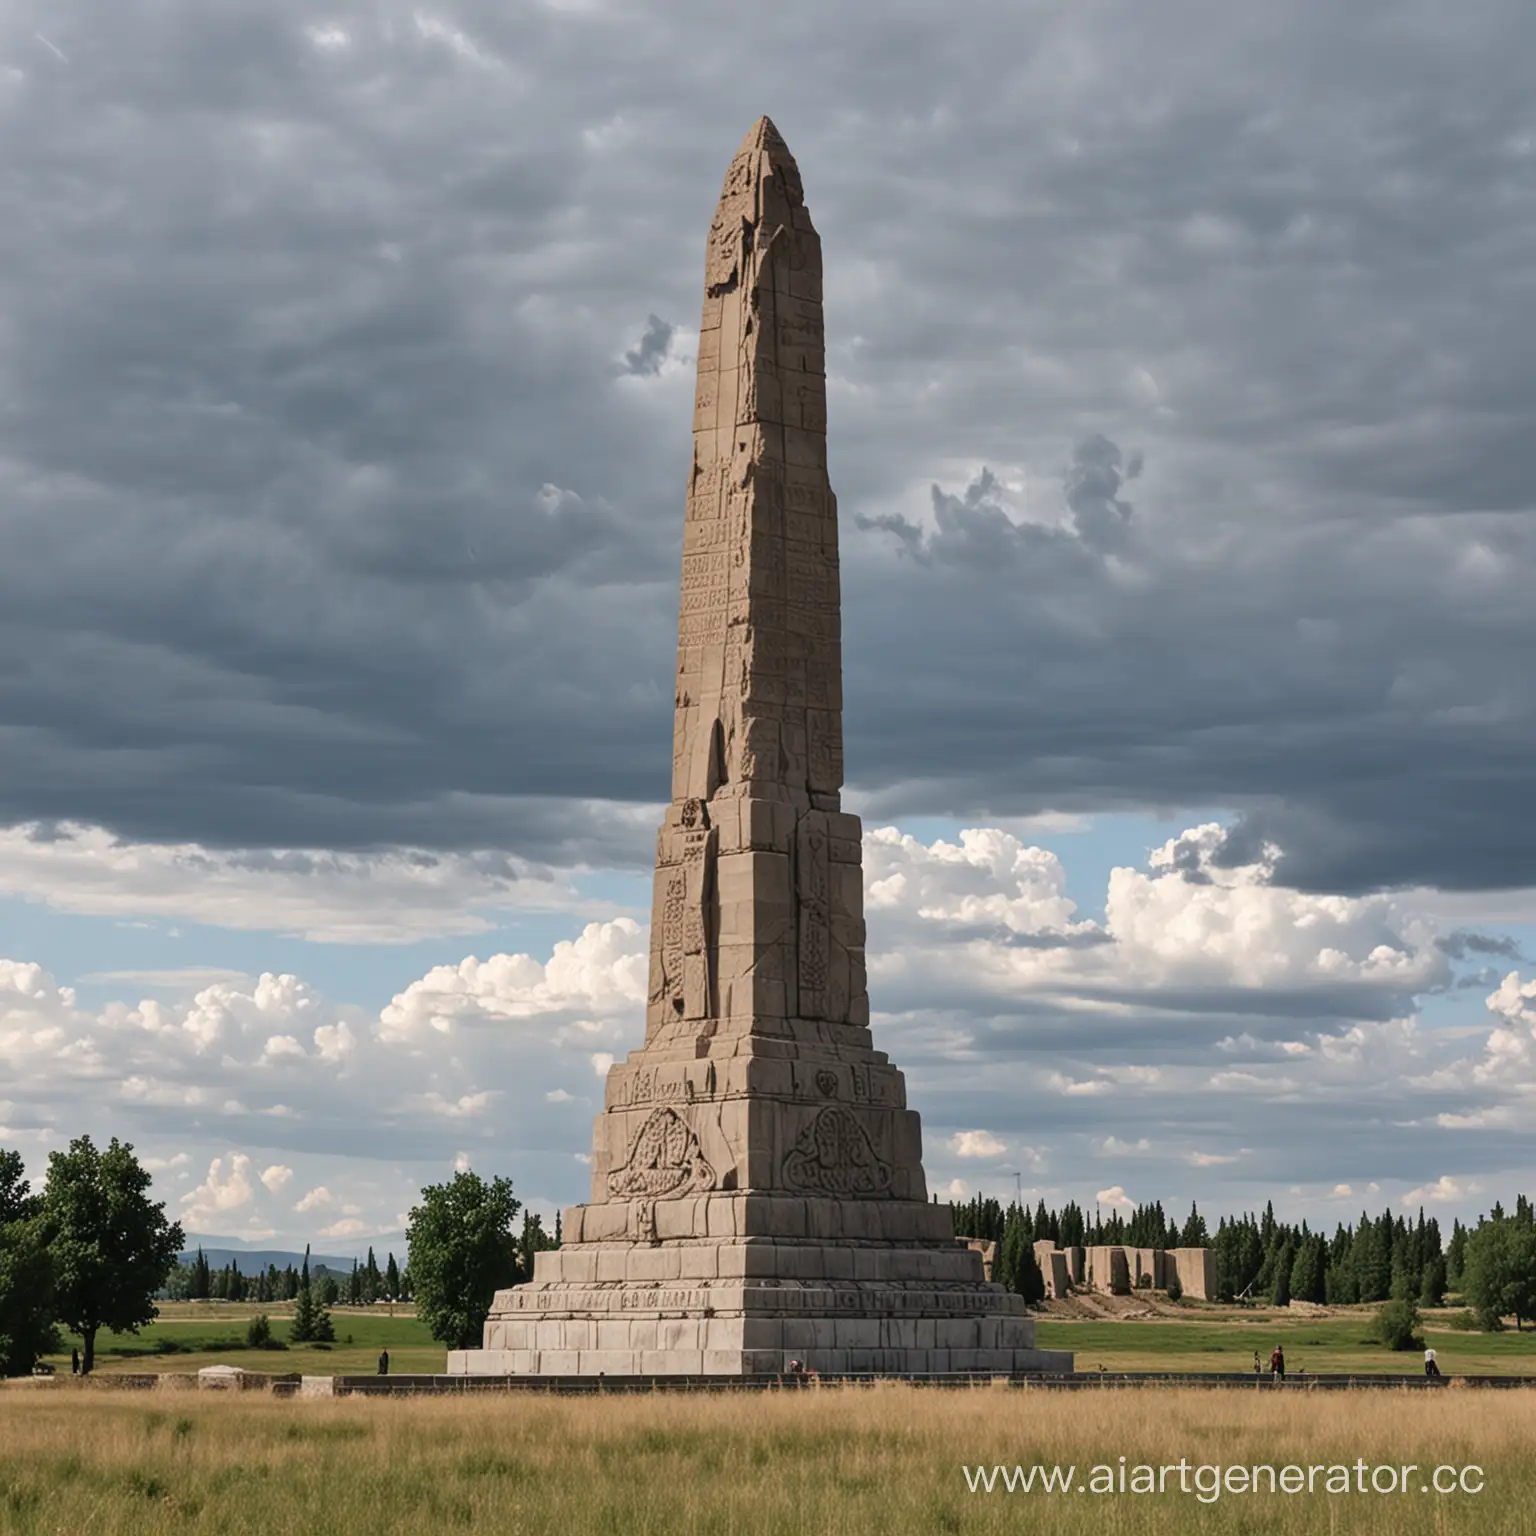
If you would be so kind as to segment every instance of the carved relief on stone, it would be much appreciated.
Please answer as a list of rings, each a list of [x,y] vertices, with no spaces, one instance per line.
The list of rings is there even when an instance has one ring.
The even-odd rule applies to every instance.
[[[714,1189],[717,1176],[703,1155],[694,1132],[673,1109],[662,1107],[654,1111],[640,1128],[625,1164],[608,1175],[608,1197],[650,1199],[677,1197]]]
[[[830,1018],[828,993],[831,965],[829,837],[824,813],[811,812],[800,818],[796,839],[796,894],[798,911],[799,1015],[811,1019]]]
[[[893,1169],[878,1156],[866,1129],[854,1113],[840,1104],[826,1105],[802,1133],[786,1157],[783,1168],[784,1183],[792,1189],[829,1196],[884,1196],[890,1193]]]
[[[713,978],[710,968],[709,909],[712,901],[716,835],[707,825],[707,814],[700,800],[686,800],[680,812],[682,826],[664,828],[661,839],[664,849],[664,881],[660,902],[660,936],[655,948],[660,962],[654,973],[650,1002],[670,1004],[676,1016],[701,1019],[709,1016]]]
[[[629,1235],[633,1241],[646,1243],[654,1245],[659,1243],[655,1217],[655,1199],[646,1198],[635,1201],[631,1206]]]

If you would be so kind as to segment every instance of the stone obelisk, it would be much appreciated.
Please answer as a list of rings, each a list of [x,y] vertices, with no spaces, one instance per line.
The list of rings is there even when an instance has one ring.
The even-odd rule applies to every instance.
[[[483,1375],[749,1375],[781,1372],[793,1358],[824,1372],[926,1373],[1071,1369],[1071,1354],[1037,1351],[1021,1299],[983,1281],[980,1257],[954,1240],[948,1207],[927,1203],[917,1114],[906,1107],[903,1077],[872,1044],[865,976],[860,821],[839,807],[843,773],[839,571],[836,508],[827,473],[821,254],[794,160],[770,120],[758,119],[732,160],[708,238],[682,569],[671,802],[657,840],[645,1045],[611,1068],[593,1142],[591,1202],[564,1212],[564,1247],[538,1256],[532,1283],[497,1293],[481,1350],[450,1354],[449,1372]]]

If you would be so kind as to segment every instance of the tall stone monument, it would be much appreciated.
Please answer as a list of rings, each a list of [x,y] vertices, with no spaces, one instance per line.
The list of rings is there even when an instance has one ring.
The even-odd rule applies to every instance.
[[[671,802],[657,839],[645,1045],[611,1068],[593,1142],[591,1202],[564,1212],[564,1247],[538,1256],[532,1283],[497,1293],[481,1350],[451,1353],[449,1372],[498,1375],[747,1375],[782,1371],[793,1358],[826,1373],[1069,1370],[1070,1353],[1036,1351],[1022,1300],[984,1281],[980,1256],[953,1240],[949,1207],[927,1203],[917,1114],[906,1107],[903,1076],[872,1044],[866,991],[860,820],[840,808],[843,762],[837,506],[827,476],[821,253],[794,160],[770,120],[760,118],[732,159],[708,238],[682,571]]]

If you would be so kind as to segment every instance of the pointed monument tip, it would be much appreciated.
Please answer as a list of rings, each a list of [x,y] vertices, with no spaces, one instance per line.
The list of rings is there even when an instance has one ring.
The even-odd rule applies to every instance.
[[[773,121],[767,115],[758,118],[749,130],[738,149],[738,155],[766,150],[771,154],[777,153],[792,160],[786,143]]]

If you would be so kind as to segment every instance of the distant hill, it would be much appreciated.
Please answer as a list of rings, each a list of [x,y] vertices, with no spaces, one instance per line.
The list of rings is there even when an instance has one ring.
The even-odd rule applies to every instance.
[[[240,1273],[250,1275],[264,1272],[273,1264],[281,1271],[291,1265],[296,1269],[303,1263],[303,1251],[280,1250],[255,1247],[236,1238],[215,1235],[189,1234],[190,1246],[180,1254],[181,1263],[191,1263],[200,1247],[211,1269],[222,1269],[232,1262]],[[406,1241],[403,1232],[363,1240],[360,1251],[343,1255],[310,1252],[311,1270],[323,1269],[339,1273],[350,1273],[355,1256],[359,1262],[365,1260],[369,1245],[373,1248],[376,1261],[381,1269],[386,1266],[388,1253],[393,1252],[398,1263],[403,1266],[406,1258]]]

